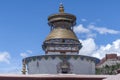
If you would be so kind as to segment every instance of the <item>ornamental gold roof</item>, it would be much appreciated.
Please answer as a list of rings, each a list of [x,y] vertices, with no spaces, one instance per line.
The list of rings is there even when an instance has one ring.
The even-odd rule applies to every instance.
[[[68,21],[72,23],[75,23],[76,21],[76,17],[74,15],[67,13],[57,13],[59,14],[54,14],[49,16],[48,18],[49,24],[53,24],[53,22],[60,21]]]
[[[57,29],[53,29],[46,39],[46,40],[55,39],[61,39],[59,38],[64,39],[71,39],[78,40],[78,39],[73,31],[71,30],[60,28],[55,28]]]
[[[61,21],[66,21],[72,24],[70,25],[73,26],[76,24],[76,16],[75,16],[72,14],[66,13],[64,12],[64,8],[63,4],[60,4],[59,9],[59,13],[53,14],[48,17],[48,22],[49,26],[53,26],[54,24],[55,23]]]

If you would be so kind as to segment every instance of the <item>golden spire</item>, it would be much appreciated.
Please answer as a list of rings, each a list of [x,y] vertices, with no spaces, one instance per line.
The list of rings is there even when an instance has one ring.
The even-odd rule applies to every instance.
[[[60,13],[64,13],[64,7],[62,3],[60,3],[59,10]]]
[[[23,64],[22,73],[23,74],[25,75],[27,71],[26,70],[26,65],[25,60],[23,60]]]

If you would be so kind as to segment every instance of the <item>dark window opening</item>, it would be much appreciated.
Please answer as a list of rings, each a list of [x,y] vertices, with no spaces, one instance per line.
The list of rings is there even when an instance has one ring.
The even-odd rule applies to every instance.
[[[68,73],[68,69],[66,68],[62,68],[62,72],[60,73],[67,74]]]
[[[66,42],[64,41],[66,40],[62,39],[62,43]]]

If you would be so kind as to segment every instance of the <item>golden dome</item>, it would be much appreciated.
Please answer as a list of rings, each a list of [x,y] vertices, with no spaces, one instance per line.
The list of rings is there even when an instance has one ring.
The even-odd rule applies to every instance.
[[[64,39],[71,39],[78,40],[74,32],[70,30],[61,28],[56,28],[54,29],[53,29],[46,39],[46,40],[55,39],[59,39],[57,38]]]

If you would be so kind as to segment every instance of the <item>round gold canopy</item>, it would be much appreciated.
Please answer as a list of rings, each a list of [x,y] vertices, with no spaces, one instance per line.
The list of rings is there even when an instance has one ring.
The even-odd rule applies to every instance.
[[[67,29],[57,28],[55,29],[53,29],[46,39],[46,40],[55,39],[61,38],[62,39],[71,39],[78,40],[76,36],[73,31]]]

